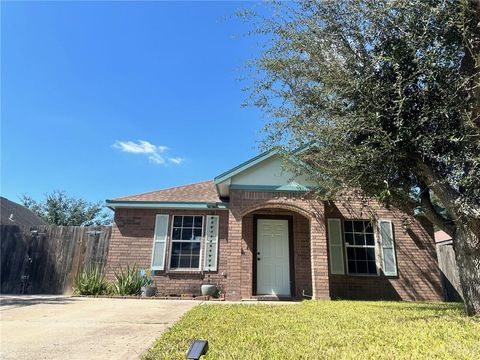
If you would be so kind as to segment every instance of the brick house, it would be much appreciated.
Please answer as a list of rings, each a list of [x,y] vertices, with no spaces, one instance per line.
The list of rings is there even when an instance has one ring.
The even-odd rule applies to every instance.
[[[349,193],[332,202],[323,201],[311,191],[313,185],[304,177],[295,175],[284,169],[280,155],[275,151],[268,151],[218,176],[214,180],[110,200],[106,204],[115,211],[115,216],[107,263],[107,276],[111,278],[116,267],[135,263],[139,266],[154,270],[159,294],[199,294],[201,284],[209,282],[222,287],[227,300],[235,300],[268,297],[278,298],[353,299],[442,300],[442,288],[435,250],[433,225],[423,217],[407,215],[394,208],[388,209]]]

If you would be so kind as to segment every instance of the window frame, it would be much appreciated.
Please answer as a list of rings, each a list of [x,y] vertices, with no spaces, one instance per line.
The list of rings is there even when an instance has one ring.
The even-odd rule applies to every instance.
[[[372,220],[366,219],[352,219],[342,218],[342,227],[343,235],[345,264],[346,270],[346,275],[350,276],[371,277],[376,277],[380,276],[380,272],[378,258],[379,254],[378,243],[378,237],[377,230],[375,224]],[[365,248],[363,249],[374,248],[374,253],[376,273],[350,273],[349,267],[348,248],[354,248]],[[370,223],[373,230],[374,244],[366,246],[366,240],[364,245],[347,245],[346,238],[345,223],[348,221],[353,222],[357,221],[368,222]],[[365,235],[364,230],[361,234]],[[352,232],[355,234],[355,231]]]
[[[204,239],[205,225],[205,215],[191,214],[172,214],[171,219],[170,237],[170,241],[168,261],[168,267],[169,271],[174,272],[201,272],[202,268],[203,248],[202,244]],[[199,264],[197,268],[189,268],[171,267],[171,260],[173,253],[173,242],[178,243],[187,242],[191,243],[194,242],[200,244],[199,257]],[[182,230],[183,228],[183,217],[190,217],[188,216],[195,217],[202,217],[202,229],[201,227],[202,232],[199,241],[187,240],[174,240],[173,237],[174,225],[174,221],[175,217],[182,217]]]

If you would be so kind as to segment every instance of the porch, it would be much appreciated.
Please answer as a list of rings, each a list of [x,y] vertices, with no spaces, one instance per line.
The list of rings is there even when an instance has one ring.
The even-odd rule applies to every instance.
[[[247,209],[243,213],[236,211],[235,207],[231,207],[229,223],[229,246],[230,250],[228,260],[229,270],[226,293],[226,298],[230,300],[262,299],[276,299],[283,300],[308,298],[319,299],[330,299],[326,231],[323,213],[324,205],[322,203],[315,215],[298,206],[298,199],[296,205],[286,203],[270,202]]]

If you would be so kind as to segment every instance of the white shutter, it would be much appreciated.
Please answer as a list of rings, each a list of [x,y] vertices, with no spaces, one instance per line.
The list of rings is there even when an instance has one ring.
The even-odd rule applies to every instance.
[[[206,224],[205,243],[204,250],[205,248],[204,265],[204,271],[217,271],[218,261],[218,250],[219,220],[219,216],[206,216]]]
[[[169,215],[158,214],[160,215],[156,215],[156,220],[155,225],[153,247],[152,251],[151,270],[164,270],[165,257],[166,251],[166,245],[168,229]]]
[[[393,234],[392,222],[389,220],[379,219],[379,235],[381,245],[382,253],[383,271],[385,275],[390,276],[397,276],[397,269],[395,253],[395,248]]]
[[[329,247],[330,269],[332,274],[344,274],[343,248],[342,234],[341,225],[341,220],[337,218],[328,219],[328,233]]]

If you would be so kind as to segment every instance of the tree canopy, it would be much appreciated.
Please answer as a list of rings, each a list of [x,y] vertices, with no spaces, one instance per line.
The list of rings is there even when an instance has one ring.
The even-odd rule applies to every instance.
[[[280,146],[288,156],[298,159],[293,164],[328,191],[324,196],[333,198],[344,188],[358,188],[364,194],[409,212],[420,207],[430,221],[456,238],[457,259],[464,272],[462,284],[466,298],[474,299],[475,304],[466,305],[470,313],[480,311],[480,80],[480,8],[477,1],[449,0],[386,1],[339,0],[335,1],[309,1],[273,4],[273,16],[262,17],[256,31],[268,38],[264,52],[254,63],[257,72],[251,87],[253,103],[263,109],[271,119],[267,129],[266,146]],[[314,143],[310,151],[294,152],[297,148]],[[433,201],[433,195],[447,212],[439,212]]]
[[[111,224],[112,220],[111,214],[104,212],[105,208],[100,202],[96,203],[89,202],[85,200],[69,196],[63,191],[56,190],[45,195],[45,199],[39,202],[26,195],[21,196],[21,203],[26,207],[35,213],[51,225],[76,226],[103,225]]]

